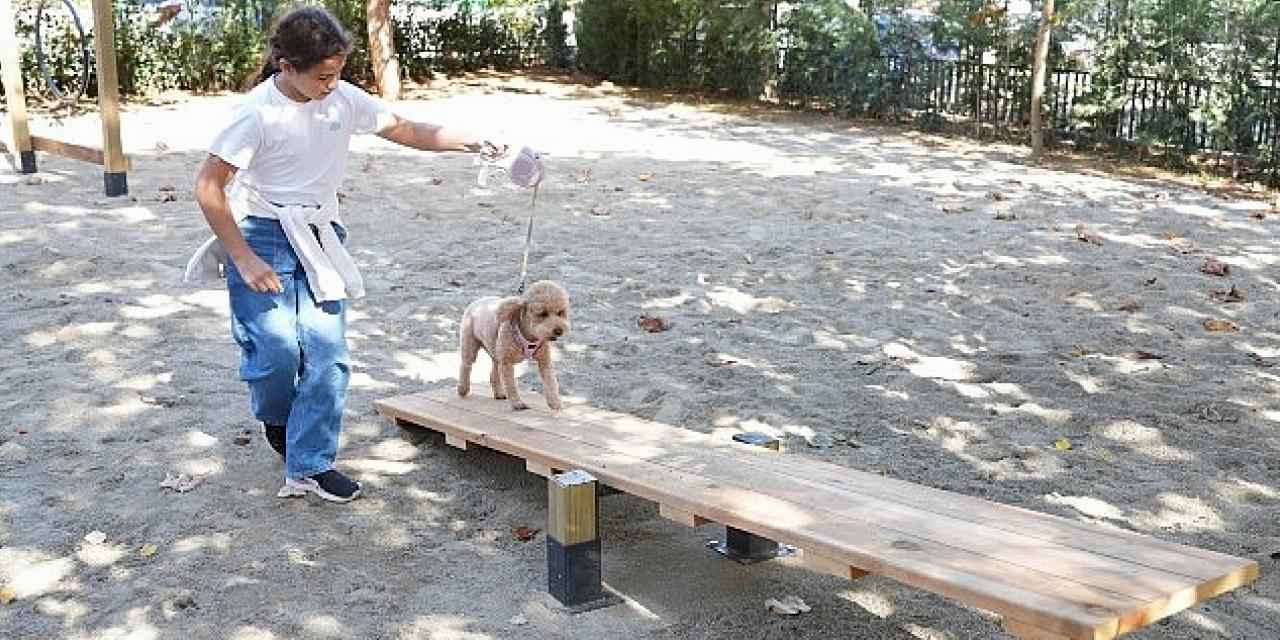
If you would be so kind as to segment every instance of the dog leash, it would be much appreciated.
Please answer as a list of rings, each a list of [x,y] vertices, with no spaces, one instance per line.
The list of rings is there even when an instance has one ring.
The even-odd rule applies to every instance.
[[[538,155],[533,150],[526,146],[511,158],[506,153],[489,159],[483,159],[478,180],[479,186],[486,186],[490,171],[505,172],[515,186],[532,189],[530,212],[522,258],[519,281],[516,290],[516,295],[523,295],[527,282],[527,269],[532,237],[538,189],[544,175],[543,168]]]

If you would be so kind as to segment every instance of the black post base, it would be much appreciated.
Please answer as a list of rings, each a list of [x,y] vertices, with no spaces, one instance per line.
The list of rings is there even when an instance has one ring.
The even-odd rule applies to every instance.
[[[797,551],[795,547],[779,543],[771,539],[765,538],[737,528],[725,526],[725,541],[708,541],[707,546],[727,558],[743,564],[752,564],[772,559],[794,555]]]
[[[617,600],[608,596],[602,585],[601,540],[597,539],[573,545],[564,546],[552,536],[547,536],[548,568],[548,591],[560,603],[577,611],[584,611],[612,604]]]
[[[21,169],[21,173],[26,174],[37,173],[37,166],[35,152],[33,151],[21,151],[19,154]]]
[[[105,193],[107,197],[114,197],[123,196],[128,194],[127,174],[123,172],[117,173],[105,172],[104,179]]]

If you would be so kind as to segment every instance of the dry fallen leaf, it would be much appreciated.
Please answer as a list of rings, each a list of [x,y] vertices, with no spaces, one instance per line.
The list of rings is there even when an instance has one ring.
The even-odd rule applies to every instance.
[[[540,529],[523,526],[513,528],[513,534],[516,539],[521,542],[527,542],[533,539],[540,531]]]
[[[638,324],[641,328],[650,333],[656,333],[666,331],[669,327],[669,323],[661,317],[645,315],[641,315],[638,320]]]
[[[1068,450],[1072,449],[1072,444],[1069,439],[1065,438],[1060,438],[1054,442],[1054,447],[1059,450]]]
[[[1117,307],[1118,310],[1128,312],[1138,312],[1141,308],[1141,304],[1135,301],[1131,301],[1122,304]]]
[[[1200,268],[1201,272],[1211,275],[1222,276],[1226,276],[1230,274],[1230,266],[1213,258],[1209,258],[1204,262]]]
[[[169,488],[179,493],[185,493],[197,487],[201,480],[198,478],[194,478],[185,474],[175,474],[166,473],[166,478],[159,484],[163,488]]]
[[[1076,235],[1078,240],[1096,245],[1102,245],[1103,243],[1102,239],[1094,234],[1090,233],[1084,224],[1077,224],[1075,228]]]
[[[1211,296],[1214,300],[1225,303],[1237,303],[1245,301],[1246,297],[1243,291],[1239,289],[1233,284],[1230,289],[1216,289],[1211,292]]]
[[[1230,332],[1237,331],[1238,327],[1230,321],[1217,319],[1209,319],[1204,321],[1203,325],[1206,330],[1212,332]]]
[[[0,605],[7,605],[17,599],[16,589],[7,585],[0,588]]]
[[[788,596],[781,599],[768,599],[765,603],[767,611],[776,615],[792,616],[811,611],[811,607],[806,604],[803,600],[796,596]]]
[[[139,551],[139,555],[144,558],[149,558],[153,556],[158,552],[158,548],[156,544],[147,543],[142,546]]]
[[[1137,351],[1126,352],[1122,354],[1126,359],[1133,360],[1146,360],[1161,359],[1165,356],[1141,350],[1135,350]]]

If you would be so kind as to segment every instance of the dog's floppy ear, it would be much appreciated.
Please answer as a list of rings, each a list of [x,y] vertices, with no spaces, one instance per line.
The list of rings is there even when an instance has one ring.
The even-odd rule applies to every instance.
[[[518,297],[510,297],[502,300],[497,309],[496,314],[498,320],[504,322],[516,319],[518,314],[522,311],[524,304],[523,299]]]

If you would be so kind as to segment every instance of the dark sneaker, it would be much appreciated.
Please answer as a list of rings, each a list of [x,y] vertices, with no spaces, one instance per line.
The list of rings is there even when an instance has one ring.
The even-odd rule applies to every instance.
[[[267,441],[271,448],[283,458],[286,454],[286,426],[264,424],[264,434]]]
[[[313,493],[327,501],[342,503],[348,502],[358,497],[361,491],[360,484],[335,470],[330,470],[309,477],[301,478],[288,478],[276,496],[284,498],[304,496],[308,493]]]

